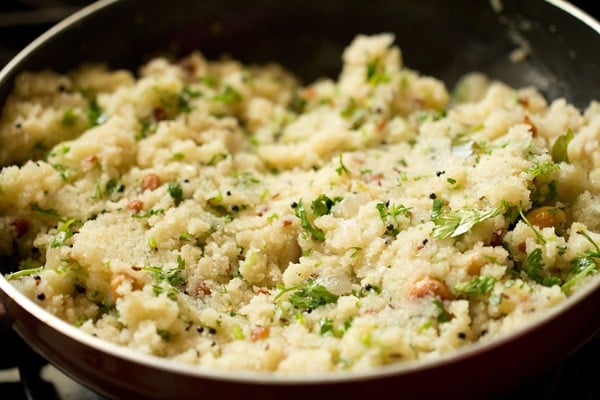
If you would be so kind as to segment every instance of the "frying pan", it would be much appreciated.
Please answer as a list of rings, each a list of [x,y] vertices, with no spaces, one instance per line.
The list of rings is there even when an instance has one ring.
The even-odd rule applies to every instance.
[[[163,2],[101,0],[66,19],[29,45],[0,72],[0,105],[12,89],[15,76],[22,71],[48,68],[63,71],[85,62],[102,62],[113,68],[134,68],[159,51],[178,56],[198,48],[211,59],[225,52],[246,63],[278,61],[307,83],[321,76],[336,76],[341,66],[341,52],[357,33],[394,32],[407,66],[443,79],[451,88],[463,73],[476,70],[516,87],[536,85],[549,100],[562,96],[581,109],[597,96],[600,85],[600,24],[563,0],[486,1],[459,0],[373,1],[350,0],[335,2],[322,0],[193,2],[178,0]],[[439,396],[488,397],[541,372],[573,352],[600,329],[600,278],[526,329],[486,344],[466,347],[442,358],[383,367],[374,371],[306,378],[273,376],[265,373],[222,373],[141,354],[94,338],[48,313],[18,292],[0,275],[0,328],[10,326],[34,349],[62,371],[104,396],[119,398],[302,398],[331,396],[353,398],[393,396],[424,397]],[[508,56],[516,48],[527,49],[527,57],[516,63]],[[9,262],[0,264],[3,274],[13,269]]]

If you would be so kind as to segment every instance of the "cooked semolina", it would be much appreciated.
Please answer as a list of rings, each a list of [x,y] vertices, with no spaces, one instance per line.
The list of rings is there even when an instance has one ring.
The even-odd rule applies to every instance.
[[[0,254],[15,266],[7,278],[35,303],[93,336],[146,353],[218,370],[271,371],[278,374],[306,374],[373,369],[383,365],[437,357],[467,345],[490,340],[517,331],[596,279],[600,254],[600,103],[593,101],[583,113],[560,98],[549,103],[534,87],[515,89],[477,73],[466,74],[451,94],[440,81],[406,68],[391,35],[358,36],[345,51],[339,80],[323,79],[304,86],[278,65],[247,66],[231,60],[207,61],[198,51],[179,61],[156,57],[134,73],[90,64],[65,74],[46,71],[21,74],[3,110],[0,132]]]

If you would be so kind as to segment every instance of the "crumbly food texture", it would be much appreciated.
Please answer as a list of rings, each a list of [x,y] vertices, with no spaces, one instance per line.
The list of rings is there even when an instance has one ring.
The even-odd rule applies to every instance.
[[[600,236],[600,104],[593,101],[583,113],[560,98],[549,103],[535,88],[514,89],[476,73],[468,74],[450,94],[442,82],[405,67],[392,35],[357,36],[343,54],[343,67],[338,80],[324,79],[304,86],[278,65],[246,66],[232,60],[207,61],[198,51],[180,60],[155,58],[135,73],[89,64],[67,74],[46,71],[21,74],[0,121],[0,254],[20,269],[6,277],[41,307],[96,337],[143,352],[213,369],[300,374],[366,370],[389,364],[439,357],[458,348],[519,330],[597,278]]]

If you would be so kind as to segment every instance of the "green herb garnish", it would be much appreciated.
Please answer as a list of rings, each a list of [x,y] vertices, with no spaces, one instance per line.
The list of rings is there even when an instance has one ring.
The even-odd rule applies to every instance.
[[[319,284],[313,279],[309,279],[303,284],[282,290],[274,299],[276,302],[284,293],[293,292],[288,299],[288,300],[293,307],[301,311],[311,311],[322,305],[324,305],[337,302],[338,296],[333,294],[327,290],[327,288]]]
[[[320,328],[318,333],[322,336],[329,334],[337,338],[341,338],[344,334],[345,330],[343,329],[336,329],[333,322],[332,318],[328,317],[320,320],[319,323]]]
[[[313,212],[316,216],[321,216],[329,214],[331,212],[331,208],[338,202],[343,199],[340,197],[336,197],[333,199],[329,198],[326,194],[322,194],[316,198],[311,204],[311,208]]]
[[[167,187],[167,191],[173,200],[175,204],[175,206],[178,206],[181,202],[183,198],[183,193],[180,182],[170,182]]]
[[[300,114],[304,112],[306,108],[307,102],[307,100],[296,91],[294,91],[291,98],[288,106],[290,110],[298,114]]]
[[[185,267],[185,263],[181,256],[178,256],[177,261],[177,267],[165,270],[161,267],[152,266],[142,267],[142,270],[149,272],[156,283],[153,287],[153,291],[157,295],[167,291],[167,295],[170,299],[174,300],[176,297],[178,290],[177,290],[185,281],[182,273]],[[165,288],[162,284],[167,283],[170,287]]]
[[[469,231],[477,224],[487,219],[492,218],[502,213],[506,206],[504,202],[501,206],[483,212],[470,208],[465,208],[458,210],[441,213],[439,209],[432,211],[432,220],[436,225],[432,232],[433,237],[440,239],[444,239],[450,237],[457,237]],[[439,206],[439,204],[434,203],[434,206]]]
[[[534,166],[530,167],[526,172],[534,178],[536,178],[540,176],[545,177],[549,176],[560,169],[560,166],[551,161],[541,162],[543,163],[536,162]]]
[[[301,219],[301,227],[311,234],[312,238],[318,241],[324,241],[325,237],[324,232],[320,229],[312,225],[309,220],[305,209],[302,200],[300,199],[297,204],[295,211],[295,216]]]
[[[213,101],[221,102],[228,105],[241,101],[242,97],[240,93],[235,90],[232,86],[226,85],[223,91],[213,97]]]
[[[376,206],[382,220],[386,227],[386,234],[396,236],[399,232],[398,224],[399,225],[398,217],[401,216],[407,219],[411,219],[410,209],[405,206],[401,204],[393,204],[389,202],[383,203],[377,203]]]
[[[92,127],[100,125],[105,122],[106,122],[107,118],[97,101],[97,96],[95,91],[91,89],[80,89],[80,92],[85,99],[86,99],[88,103],[88,107],[86,108],[85,113],[88,119],[89,123]]]
[[[349,171],[346,167],[343,162],[343,157],[341,153],[339,155],[339,165],[336,169],[337,174],[341,176],[344,173],[348,175],[349,175]]]
[[[73,236],[75,232],[81,223],[81,221],[74,219],[69,219],[58,227],[59,234],[55,237],[51,239],[50,244],[50,248],[57,248],[63,246],[68,239]]]
[[[132,215],[133,218],[146,218],[152,216],[158,215],[163,213],[164,212],[163,209],[159,209],[161,208],[157,209],[151,209],[147,211],[138,213]]]
[[[160,329],[157,329],[156,332],[160,337],[163,341],[168,342],[170,339],[172,335],[169,331]]]
[[[457,293],[471,297],[474,297],[486,295],[491,292],[496,282],[495,278],[491,276],[477,276],[467,282],[461,283],[455,286],[454,288]]]
[[[73,126],[76,121],[78,117],[77,113],[75,111],[72,107],[67,107],[64,111],[61,120],[61,124],[68,127]]]
[[[542,252],[541,248],[535,248],[527,257],[525,261],[522,266],[522,268],[527,274],[528,278],[539,284],[546,286],[552,286],[556,284],[561,284],[562,282],[560,278],[552,276],[545,276],[543,272],[544,272],[545,265],[543,261]]]
[[[561,286],[561,290],[565,293],[569,294],[571,292],[572,286],[585,277],[593,274],[598,271],[598,266],[595,259],[600,258],[600,248],[586,232],[582,231],[578,231],[577,233],[585,237],[587,241],[593,245],[595,250],[587,250],[583,255],[578,257],[571,261],[571,270],[567,278],[565,283]]]
[[[26,276],[37,274],[44,270],[44,267],[37,267],[35,268],[24,269],[19,271],[18,271],[5,275],[6,280],[12,280],[20,278]]]
[[[366,76],[366,80],[369,84],[373,85],[377,85],[383,83],[387,83],[390,81],[390,77],[384,72],[380,62],[376,59],[377,60],[373,60],[367,64]]]
[[[114,194],[116,193],[120,193],[124,192],[125,188],[125,187],[121,181],[122,180],[116,179],[111,179],[105,184],[105,188],[107,196],[110,197]]]
[[[40,207],[38,203],[31,203],[30,206],[31,210],[32,210],[44,216],[49,217],[56,218],[60,219],[61,217],[59,213],[54,209],[45,209],[41,207]]]
[[[522,209],[519,209],[519,214],[521,217],[523,221],[533,232],[537,239],[540,243],[545,244],[546,242],[545,238],[543,236],[539,231],[538,229],[533,226],[533,225],[527,218],[524,214]]]
[[[434,298],[432,302],[435,306],[437,310],[437,321],[441,323],[448,322],[452,319],[452,315],[446,310],[440,298]]]
[[[234,172],[233,177],[237,180],[236,184],[238,185],[247,186],[254,185],[260,183],[260,180],[253,175],[252,173],[248,171],[243,171],[245,172],[237,173],[239,172]]]
[[[54,163],[50,165],[55,171],[59,173],[60,176],[63,181],[67,181],[71,175],[71,173],[75,171],[74,169],[66,166],[62,164]]]
[[[180,93],[178,95],[178,107],[179,111],[184,113],[188,113],[192,110],[190,104],[190,100],[201,96],[201,92],[192,90],[188,86],[184,86]]]
[[[368,295],[372,292],[377,294],[381,294],[382,290],[379,286],[374,285],[370,284],[366,284],[366,285],[359,290],[360,291],[354,291],[353,289],[352,293],[353,295],[360,298],[364,297]]]

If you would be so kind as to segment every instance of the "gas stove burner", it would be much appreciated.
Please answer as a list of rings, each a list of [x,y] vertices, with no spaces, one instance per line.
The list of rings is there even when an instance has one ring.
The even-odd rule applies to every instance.
[[[87,400],[102,400],[103,398],[90,391],[64,375],[30,348],[13,332],[5,331],[0,334],[3,351],[0,360],[0,394],[3,399],[18,400],[59,400],[64,399]]]
[[[6,374],[0,384],[0,391],[6,398],[15,399],[25,399],[29,400],[40,399],[59,399],[53,384],[42,379],[41,369],[48,364],[47,361],[38,355],[23,343],[22,340],[13,332],[9,331],[3,334],[2,341],[4,349],[0,363],[0,367],[3,371],[0,372],[0,377]]]

